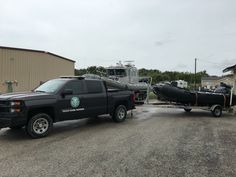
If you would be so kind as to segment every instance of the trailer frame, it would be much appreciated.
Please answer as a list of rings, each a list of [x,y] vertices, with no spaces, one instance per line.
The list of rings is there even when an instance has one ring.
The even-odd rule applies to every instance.
[[[211,106],[203,106],[191,105],[187,105],[181,104],[170,102],[164,102],[162,103],[154,103],[154,105],[156,105],[160,108],[169,108],[180,109],[184,109],[186,113],[187,112],[191,112],[191,110],[202,109],[200,110],[210,111],[214,117],[220,117],[222,116],[222,112],[225,111],[229,111],[230,109],[230,107],[226,108],[228,107],[222,107],[221,105],[217,104],[215,104]]]

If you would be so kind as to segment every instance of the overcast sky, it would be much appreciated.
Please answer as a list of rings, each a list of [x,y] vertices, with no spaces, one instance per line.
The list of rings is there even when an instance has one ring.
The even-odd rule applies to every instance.
[[[194,58],[199,58],[197,70],[206,70],[210,74],[221,75],[223,68],[236,63],[236,0],[42,0],[38,1],[26,0],[0,0],[0,45],[4,46],[35,49],[48,51],[76,60],[76,68],[84,68],[91,65],[104,66],[108,66],[113,65],[119,61],[134,60],[138,68],[158,69],[162,71],[169,70],[185,71],[194,72]]]

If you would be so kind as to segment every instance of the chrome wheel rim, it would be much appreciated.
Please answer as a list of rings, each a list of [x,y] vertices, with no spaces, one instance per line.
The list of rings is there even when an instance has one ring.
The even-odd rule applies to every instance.
[[[122,108],[121,108],[118,113],[118,117],[119,119],[123,119],[125,116],[125,110]]]
[[[33,131],[38,134],[42,134],[46,132],[47,131],[49,127],[49,123],[47,119],[43,118],[40,118],[36,120],[33,124]]]

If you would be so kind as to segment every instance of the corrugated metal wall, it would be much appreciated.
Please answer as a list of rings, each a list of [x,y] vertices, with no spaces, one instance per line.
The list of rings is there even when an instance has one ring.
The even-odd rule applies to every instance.
[[[7,91],[7,84],[5,84],[5,81],[17,81],[18,84],[13,84],[14,91],[27,91],[32,89],[39,85],[40,81],[45,81],[51,79],[56,78],[62,75],[74,75],[74,63],[70,61],[45,53],[27,51],[10,49],[0,49],[0,93],[3,93]]]

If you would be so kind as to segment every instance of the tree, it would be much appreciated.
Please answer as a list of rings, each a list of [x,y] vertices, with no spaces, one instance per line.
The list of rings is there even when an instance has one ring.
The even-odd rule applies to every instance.
[[[76,76],[80,76],[85,74],[89,74],[104,75],[106,73],[106,69],[105,68],[101,66],[97,67],[95,66],[91,66],[86,69],[75,69],[75,74]]]
[[[155,84],[162,81],[166,81],[183,80],[187,81],[190,84],[188,85],[192,85],[194,83],[195,79],[195,75],[194,73],[186,72],[169,71],[161,72],[161,71],[156,69],[152,69],[148,70],[148,69],[143,68],[139,70],[139,75],[142,76],[148,77],[152,77],[153,83],[154,84]],[[75,70],[75,75],[91,74],[102,75],[106,75],[106,70],[104,67],[100,66],[99,67],[95,66],[91,66],[86,69],[83,69]],[[201,78],[204,77],[209,76],[205,70],[197,73],[196,74],[196,83],[198,86],[201,82]]]

